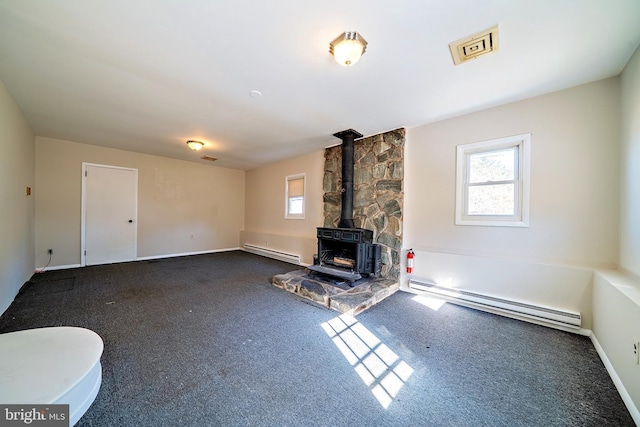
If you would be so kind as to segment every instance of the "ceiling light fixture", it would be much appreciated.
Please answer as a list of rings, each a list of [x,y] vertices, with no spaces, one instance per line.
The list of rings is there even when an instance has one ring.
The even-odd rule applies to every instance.
[[[195,151],[200,150],[204,145],[204,143],[200,141],[190,140],[185,143],[189,146],[189,148]]]
[[[366,50],[367,42],[365,39],[356,32],[345,32],[330,43],[330,52],[338,63],[343,66],[350,66],[358,62]]]

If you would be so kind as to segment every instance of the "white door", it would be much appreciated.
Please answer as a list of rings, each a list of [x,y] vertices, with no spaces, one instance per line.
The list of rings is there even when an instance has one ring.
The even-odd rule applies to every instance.
[[[94,265],[136,260],[137,224],[137,169],[132,169],[84,163],[83,168],[83,204],[84,212],[83,231],[84,241],[82,259],[84,265]]]

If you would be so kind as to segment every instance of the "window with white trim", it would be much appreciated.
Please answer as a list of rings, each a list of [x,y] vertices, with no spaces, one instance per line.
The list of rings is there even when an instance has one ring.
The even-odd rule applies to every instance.
[[[463,225],[529,227],[529,175],[531,134],[524,134],[487,141],[457,146],[456,189],[456,213],[455,224]]]
[[[306,175],[304,174],[299,174],[287,176],[285,182],[285,218],[290,219],[305,219],[305,205]]]

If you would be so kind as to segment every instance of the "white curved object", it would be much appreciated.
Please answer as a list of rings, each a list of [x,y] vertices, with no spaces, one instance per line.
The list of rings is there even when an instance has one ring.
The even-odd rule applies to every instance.
[[[0,402],[4,404],[69,404],[70,425],[74,425],[86,411],[94,400],[100,388],[102,375],[100,360],[103,349],[103,340],[95,333],[87,329],[72,327],[50,327],[0,334]]]

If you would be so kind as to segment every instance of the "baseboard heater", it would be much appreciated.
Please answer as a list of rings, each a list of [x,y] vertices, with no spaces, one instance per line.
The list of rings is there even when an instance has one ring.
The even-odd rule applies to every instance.
[[[561,326],[574,329],[580,329],[581,325],[581,314],[535,305],[520,302],[468,291],[441,286],[412,279],[409,280],[409,288],[441,297],[450,302],[453,303],[483,310],[498,314],[503,314],[509,317],[513,316],[531,319],[538,322]]]
[[[300,265],[300,256],[270,249],[252,245],[250,244],[244,244],[244,249],[248,252],[259,255],[271,258],[290,263]]]

